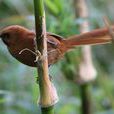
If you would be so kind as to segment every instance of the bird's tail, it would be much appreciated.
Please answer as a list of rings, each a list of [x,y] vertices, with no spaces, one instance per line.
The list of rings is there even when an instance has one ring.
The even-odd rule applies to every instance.
[[[104,28],[105,29],[100,29],[94,30],[90,32],[84,33],[79,35],[75,35],[70,37],[62,42],[67,46],[68,50],[69,48],[73,48],[74,46],[87,45],[91,45],[104,44],[109,43],[113,40],[112,39],[109,33],[108,29]],[[114,27],[111,28],[114,30]]]

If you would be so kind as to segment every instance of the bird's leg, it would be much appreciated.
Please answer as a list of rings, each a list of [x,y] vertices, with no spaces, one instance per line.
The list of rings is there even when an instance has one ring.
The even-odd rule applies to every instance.
[[[52,83],[53,79],[51,75],[49,73],[49,78]]]
[[[37,61],[42,59],[42,56],[39,50],[36,50],[35,55],[36,53],[36,60],[33,62],[37,62]]]

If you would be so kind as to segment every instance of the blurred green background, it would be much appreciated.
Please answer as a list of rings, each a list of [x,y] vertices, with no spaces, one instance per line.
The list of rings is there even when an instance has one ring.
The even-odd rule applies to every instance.
[[[39,96],[38,86],[36,83],[36,77],[37,73],[35,68],[28,67],[20,63],[11,56],[8,51],[6,47],[0,39],[0,114],[40,114],[40,109],[37,105],[38,94]],[[114,98],[113,100],[114,92],[114,46],[110,44],[105,45],[92,46],[93,61],[96,68],[98,72],[97,78],[91,85],[91,89],[92,105],[93,109],[92,110],[92,114],[114,114]],[[57,88],[60,99],[59,103],[55,106],[55,110],[56,114],[81,114],[81,107],[80,92],[78,84],[74,83],[73,79],[77,76],[77,71],[79,62],[80,54],[80,48],[78,48],[73,51],[65,55],[65,58],[50,68],[50,74],[52,75],[54,83]],[[47,31],[53,32],[60,35],[66,37],[75,34],[79,34],[79,24],[84,20],[75,17],[75,13],[74,4],[73,0],[44,0],[45,2],[46,19],[47,25]],[[34,19],[33,0],[0,0],[0,29],[6,26],[14,24],[22,25],[30,29],[34,29],[35,24]],[[89,15],[88,20],[90,24],[90,30],[104,26],[103,20],[103,16],[107,16],[110,19],[111,23],[114,23],[114,15],[113,11],[114,5],[114,0],[86,0],[88,7],[89,11]]]

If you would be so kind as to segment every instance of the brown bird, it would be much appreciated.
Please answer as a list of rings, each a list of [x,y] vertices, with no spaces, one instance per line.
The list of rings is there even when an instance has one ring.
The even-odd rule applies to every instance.
[[[61,58],[62,58],[65,53],[76,46],[85,45],[102,44],[111,42],[111,40],[112,40],[110,36],[107,28],[102,28],[104,29],[100,29],[94,30],[90,32],[84,33],[79,35],[75,35],[64,39],[60,36],[52,33],[48,33],[47,31],[47,35],[48,57],[48,61],[49,65],[53,64],[59,60]],[[23,49],[27,48],[32,51],[35,52],[34,38],[36,37],[35,32],[29,30],[21,26],[17,25],[13,25],[8,27],[7,27],[1,30],[0,35],[0,36],[3,41],[7,46],[8,49],[12,56],[22,63],[27,65],[29,66],[36,67],[36,63],[34,61],[36,58],[35,54],[29,51],[23,51],[23,53],[19,54]],[[114,30],[114,27],[113,28]]]

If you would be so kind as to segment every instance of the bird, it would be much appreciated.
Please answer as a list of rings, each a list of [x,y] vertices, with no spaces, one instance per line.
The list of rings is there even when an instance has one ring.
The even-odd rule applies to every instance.
[[[101,29],[96,29],[89,32],[78,34],[80,35],[75,35],[65,38],[64,38],[61,36],[54,34],[55,33],[46,32],[47,44],[47,49],[48,65],[51,65],[55,63],[60,60],[60,59],[64,57],[65,53],[73,49],[74,49],[74,47],[85,45],[89,45],[104,44],[108,43],[112,41],[112,38],[110,37],[109,30],[106,28],[99,28]],[[0,30],[0,39],[2,39],[2,40],[7,47],[11,55],[19,61],[24,64],[32,67],[36,67],[37,66],[35,61],[36,57],[35,52],[35,46],[34,39],[36,38],[36,34],[35,32],[24,27],[19,25],[10,25]],[[21,51],[25,49],[27,49],[30,51],[24,51],[20,54]],[[112,27],[113,28],[114,30],[114,27]]]

